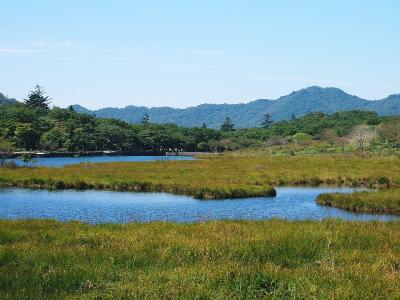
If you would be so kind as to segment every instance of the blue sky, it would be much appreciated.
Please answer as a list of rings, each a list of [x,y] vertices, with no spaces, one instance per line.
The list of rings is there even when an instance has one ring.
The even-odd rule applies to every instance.
[[[186,107],[204,103],[239,103],[261,98],[273,99],[301,88],[313,85],[339,87],[350,93],[369,99],[378,99],[400,91],[400,0],[377,1],[361,0],[346,1],[296,0],[270,1],[223,1],[176,1],[36,0],[2,0],[0,6],[0,92],[21,100],[39,82],[53,99],[53,104],[64,107],[70,104],[78,103],[89,108],[134,105]]]

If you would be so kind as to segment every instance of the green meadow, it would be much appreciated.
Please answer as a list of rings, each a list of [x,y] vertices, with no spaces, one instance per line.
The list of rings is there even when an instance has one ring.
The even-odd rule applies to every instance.
[[[59,298],[110,299],[130,298],[149,299],[244,299],[255,298],[278,299],[398,299],[400,295],[400,224],[396,222],[382,223],[345,222],[336,220],[293,222],[275,220],[254,222],[246,221],[228,222],[224,221],[187,224],[165,223],[132,223],[124,225],[90,225],[76,222],[64,223],[46,220],[26,221],[0,221],[0,294],[2,299],[36,299]]]

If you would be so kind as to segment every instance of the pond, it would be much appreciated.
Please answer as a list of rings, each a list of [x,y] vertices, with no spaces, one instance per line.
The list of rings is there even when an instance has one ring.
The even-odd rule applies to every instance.
[[[346,220],[360,220],[364,221],[375,220],[387,221],[400,219],[394,216],[354,213],[330,207],[316,205],[316,198],[320,193],[341,192],[349,193],[355,190],[348,188],[308,188],[278,187],[276,197],[266,197],[239,199],[215,200],[196,200],[189,196],[175,195],[163,193],[138,193],[88,190],[84,191],[65,190],[61,191],[33,190],[14,188],[0,189],[0,219],[54,219],[62,221],[78,220],[90,223],[123,223],[135,221],[145,222],[154,221],[166,221],[189,222],[226,219],[235,220],[261,220],[275,218],[291,220],[319,220],[327,218],[340,218]]]
[[[178,160],[192,160],[195,158],[191,156],[78,156],[76,157],[42,157],[34,158],[34,160],[28,164],[24,163],[21,159],[17,158],[13,159],[10,159],[10,161],[14,161],[17,165],[22,166],[26,165],[33,166],[56,167],[62,167],[66,165],[84,163],[116,162],[138,162],[155,161]]]

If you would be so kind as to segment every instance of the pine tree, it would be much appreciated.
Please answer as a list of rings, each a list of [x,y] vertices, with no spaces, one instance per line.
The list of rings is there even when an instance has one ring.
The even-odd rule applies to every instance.
[[[234,130],[234,125],[232,121],[229,117],[226,117],[226,118],[220,128],[221,131],[225,132],[234,131],[235,129]]]
[[[207,128],[206,124],[207,123],[203,122],[202,127],[203,129]]]
[[[150,123],[150,116],[146,113],[142,119],[141,123],[144,125],[149,125]]]
[[[291,121],[295,121],[296,119],[296,117],[294,113],[292,113],[291,117]]]
[[[266,129],[270,128],[273,123],[271,115],[268,113],[266,113],[263,118],[263,121],[261,122],[261,126]]]
[[[51,100],[48,96],[45,96],[45,93],[42,87],[38,85],[37,84],[34,90],[30,92],[27,99],[25,99],[25,103],[26,105],[31,107],[38,108],[48,109],[50,104]]]

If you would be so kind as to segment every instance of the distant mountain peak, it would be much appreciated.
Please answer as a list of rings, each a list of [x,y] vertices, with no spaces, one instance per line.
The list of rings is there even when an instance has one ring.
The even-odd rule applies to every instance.
[[[328,87],[310,86],[281,97],[276,100],[260,99],[243,104],[201,104],[197,106],[177,109],[169,107],[165,107],[149,108],[141,106],[135,106],[131,105],[124,108],[107,108],[91,111],[79,106],[78,111],[93,114],[99,117],[112,118],[117,118],[134,123],[138,123],[143,118],[144,114],[149,114],[151,122],[158,123],[173,123],[187,127],[200,126],[205,122],[209,128],[218,128],[227,116],[234,122],[236,128],[255,127],[259,127],[265,113],[269,113],[275,121],[288,119],[294,114],[298,117],[307,113],[312,112],[334,113],[339,111],[360,110],[374,111],[382,115],[400,115],[400,94],[392,95],[385,99],[373,101],[364,99],[351,95],[340,89],[335,87]]]

